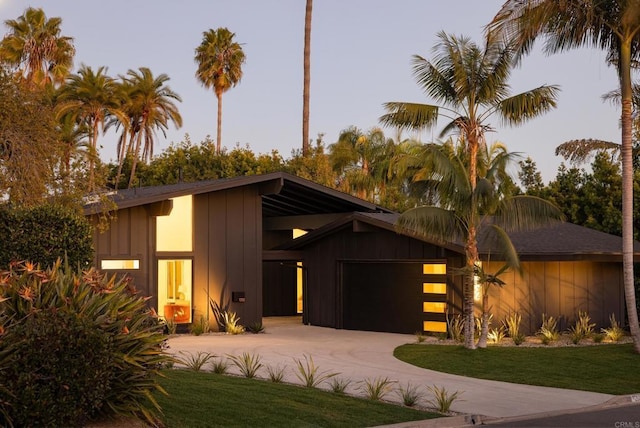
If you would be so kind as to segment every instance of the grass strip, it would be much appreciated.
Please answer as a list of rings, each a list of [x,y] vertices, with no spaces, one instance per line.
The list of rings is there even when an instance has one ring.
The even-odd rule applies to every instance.
[[[491,346],[484,349],[468,350],[461,346],[410,344],[396,348],[394,354],[396,358],[416,366],[442,372],[477,378],[533,385],[590,391],[618,395],[640,393],[640,355],[634,353],[632,344],[587,346],[541,347],[507,347]]]
[[[155,394],[163,410],[167,428],[208,427],[264,427],[271,426],[294,427],[364,427],[427,419],[442,416],[435,413],[431,413],[387,403],[368,400],[300,386],[274,383],[264,380],[218,375],[206,372],[196,372],[184,370],[168,370],[160,382],[170,396]]]

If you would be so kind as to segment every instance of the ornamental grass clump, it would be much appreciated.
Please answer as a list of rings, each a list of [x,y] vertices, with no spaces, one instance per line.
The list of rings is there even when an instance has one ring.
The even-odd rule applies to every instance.
[[[604,328],[601,330],[604,335],[606,339],[612,342],[618,342],[625,335],[625,331],[620,326],[618,322],[615,317],[615,314],[612,314],[609,319],[610,319],[610,328]]]
[[[587,312],[583,311],[579,311],[578,318],[575,324],[569,328],[569,330],[571,337],[572,343],[579,344],[582,339],[587,338],[592,336],[596,323],[590,323],[590,317]]]
[[[164,350],[165,336],[155,311],[147,307],[145,298],[138,296],[131,281],[106,276],[93,269],[77,273],[58,262],[46,271],[28,262],[11,264],[8,271],[0,271],[0,371],[3,377],[0,392],[0,426],[81,426],[94,419],[107,415],[136,416],[154,425],[158,423],[159,407],[151,393],[163,390],[157,381],[161,368],[173,360]]]
[[[506,327],[508,335],[512,339],[513,343],[517,346],[521,344],[525,341],[526,337],[520,330],[522,318],[518,311],[513,313],[509,314],[503,322]]]
[[[543,344],[547,345],[558,340],[560,335],[557,326],[557,320],[552,316],[547,317],[546,314],[542,314],[542,324],[538,332],[538,333]]]

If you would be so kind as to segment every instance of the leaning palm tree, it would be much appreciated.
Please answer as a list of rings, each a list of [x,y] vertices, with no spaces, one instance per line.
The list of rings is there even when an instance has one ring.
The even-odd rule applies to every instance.
[[[165,137],[170,121],[178,128],[182,126],[182,118],[174,101],[182,102],[180,96],[165,84],[171,79],[165,73],[155,77],[149,68],[141,67],[138,72],[130,69],[126,76],[121,77],[127,92],[127,102],[123,108],[126,112],[129,119],[129,127],[131,134],[129,151],[132,155],[132,163],[129,187],[133,186],[137,162],[141,160],[147,162],[153,157],[154,139],[156,130],[160,130]],[[125,157],[119,152],[119,171]],[[126,135],[126,128],[122,135]],[[118,183],[118,176],[115,183]]]
[[[476,186],[478,149],[485,144],[485,134],[493,129],[487,120],[495,114],[507,125],[518,125],[542,114],[555,107],[559,87],[552,85],[546,85],[515,95],[511,95],[508,80],[513,67],[513,51],[502,43],[492,40],[482,49],[465,37],[450,36],[442,32],[438,34],[440,41],[434,48],[435,58],[430,61],[418,55],[414,55],[414,75],[424,91],[442,105],[399,102],[389,102],[384,105],[387,113],[379,119],[384,125],[416,130],[433,128],[441,116],[448,120],[439,136],[457,133],[465,144],[469,155],[468,172],[472,193]],[[465,285],[464,302],[465,328],[465,346],[473,349],[473,298],[472,281]],[[467,253],[471,260],[477,260],[476,232],[472,221],[466,243]]]
[[[439,243],[456,242],[464,243],[466,263],[460,271],[464,276],[464,305],[470,298],[473,312],[474,279],[480,272],[480,260],[477,244],[469,245],[470,235],[482,232],[483,244],[490,247],[493,253],[501,256],[509,268],[519,269],[519,261],[507,232],[527,230],[548,225],[563,219],[561,211],[548,201],[532,196],[513,196],[508,193],[510,178],[505,169],[515,155],[506,151],[503,145],[493,145],[489,151],[484,150],[479,157],[476,180],[471,180],[469,174],[471,158],[464,144],[456,146],[450,141],[444,144],[428,144],[423,146],[422,157],[422,168],[415,173],[415,181],[422,181],[431,194],[433,203],[408,210],[400,216],[396,226],[399,230],[431,239]],[[482,316],[483,332],[488,331],[488,306],[484,303]],[[486,332],[477,345],[486,347]],[[476,345],[472,335],[471,344],[465,343],[465,347],[473,349]]]
[[[504,39],[513,44],[520,55],[531,51],[535,39],[542,36],[545,41],[544,50],[549,53],[562,52],[573,48],[586,47],[597,47],[608,53],[607,61],[617,68],[620,83],[621,117],[622,183],[623,194],[622,199],[623,277],[628,318],[636,352],[640,353],[640,329],[636,305],[633,262],[633,164],[632,143],[633,135],[632,122],[633,96],[631,74],[632,63],[640,58],[640,0],[507,0],[488,27],[488,39]]]
[[[231,32],[226,28],[219,28],[215,30],[211,29],[203,33],[202,43],[195,49],[195,60],[199,66],[195,75],[205,88],[213,88],[217,99],[217,137],[216,142],[217,153],[221,153],[222,106],[222,97],[225,92],[239,83],[242,77],[242,66],[245,61],[245,55],[240,44],[234,41],[235,33]]]
[[[59,118],[69,114],[76,121],[84,124],[90,128],[88,151],[89,169],[89,192],[95,191],[95,173],[94,168],[98,155],[98,138],[101,127],[104,131],[105,121],[112,115],[124,123],[128,123],[128,119],[121,109],[121,103],[120,86],[115,80],[107,75],[105,67],[100,67],[96,72],[90,67],[82,65],[78,73],[68,77],[64,86],[62,86],[57,99],[57,113]]]
[[[41,86],[50,83],[58,84],[63,82],[72,66],[75,50],[73,44],[73,38],[61,35],[61,26],[62,19],[58,17],[48,19],[42,9],[29,7],[24,14],[15,20],[6,20],[5,25],[9,28],[9,32],[0,43],[0,60],[15,68],[19,76],[29,83]]]

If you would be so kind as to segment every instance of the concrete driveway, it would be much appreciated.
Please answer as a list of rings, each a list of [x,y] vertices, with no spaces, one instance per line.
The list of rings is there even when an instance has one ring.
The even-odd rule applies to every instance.
[[[527,415],[565,411],[603,404],[615,396],[606,394],[515,384],[462,377],[419,368],[398,360],[393,355],[393,351],[398,345],[416,342],[415,336],[411,335],[343,330],[302,325],[298,317],[265,319],[266,332],[262,334],[228,335],[215,333],[198,336],[186,335],[174,336],[169,339],[169,352],[179,356],[208,352],[224,358],[228,355],[240,355],[244,353],[259,354],[264,365],[285,367],[285,382],[301,383],[295,374],[296,366],[295,360],[310,356],[320,372],[336,372],[352,381],[347,392],[356,395],[363,395],[359,389],[363,380],[384,377],[404,385],[408,383],[419,386],[427,396],[431,396],[425,387],[433,385],[444,387],[449,392],[462,391],[461,397],[452,404],[452,411],[469,415],[480,415],[480,419],[521,417]],[[394,393],[389,393],[384,400],[401,402],[400,398]],[[267,371],[263,368],[259,377],[268,378]],[[239,373],[232,365],[230,373]]]

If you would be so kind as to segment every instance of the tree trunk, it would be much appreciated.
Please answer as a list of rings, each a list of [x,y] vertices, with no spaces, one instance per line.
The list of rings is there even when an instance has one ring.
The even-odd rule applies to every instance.
[[[623,270],[623,279],[627,314],[635,352],[640,354],[640,329],[636,303],[633,258],[634,247],[633,230],[633,172],[632,149],[632,85],[630,72],[631,66],[631,38],[621,42],[620,59],[620,76],[622,111],[621,117],[622,131],[622,191],[623,195],[622,208]]]
[[[488,306],[488,286],[486,285],[487,289],[483,289],[482,307],[481,330],[479,338],[477,345],[478,348],[487,348],[487,340],[488,336],[490,315]]]
[[[217,127],[216,150],[216,154],[220,155],[221,151],[221,140],[222,118],[222,92],[216,93],[217,99]]]
[[[304,37],[304,73],[303,96],[302,138],[302,152],[303,156],[308,156],[310,152],[309,129],[309,110],[310,88],[310,44],[312,15],[312,0],[306,0],[305,24]]]
[[[475,243],[476,238],[475,231],[475,227],[470,227],[466,245],[466,264],[467,272],[465,276],[463,287],[463,305],[464,327],[464,347],[468,349],[476,349],[474,333],[475,329],[474,308],[474,269],[477,258],[477,249]]]

